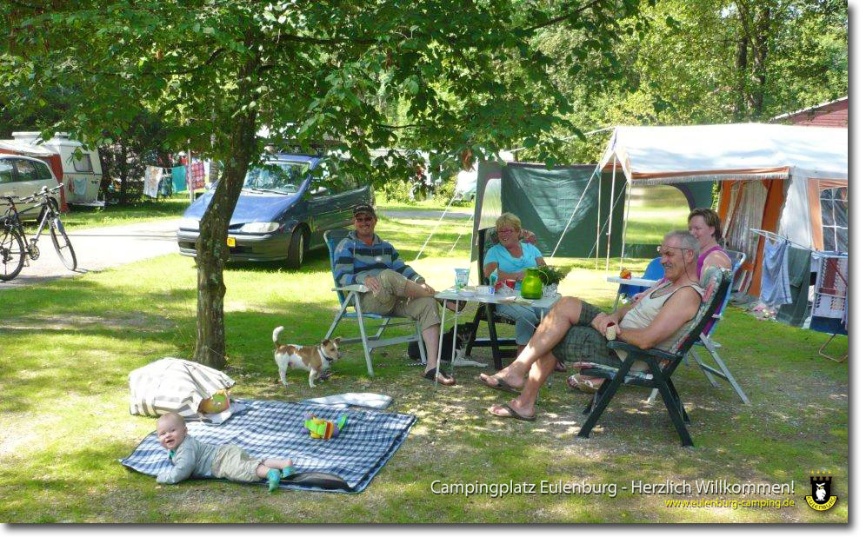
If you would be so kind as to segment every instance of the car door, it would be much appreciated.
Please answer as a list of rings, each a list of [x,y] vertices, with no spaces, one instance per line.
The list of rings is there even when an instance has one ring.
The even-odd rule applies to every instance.
[[[39,191],[42,187],[53,188],[58,184],[48,166],[43,162],[38,160],[18,157],[7,160],[13,165],[11,187],[12,195],[20,197],[29,196]],[[35,220],[38,216],[38,212],[32,209],[38,205],[34,203],[18,204],[18,209],[22,219],[27,220]]]
[[[313,176],[305,196],[309,207],[308,220],[311,232],[309,247],[314,248],[324,244],[323,233],[328,230],[341,227],[341,210],[337,202],[339,195],[335,190],[335,186],[326,170],[321,170],[320,174]]]

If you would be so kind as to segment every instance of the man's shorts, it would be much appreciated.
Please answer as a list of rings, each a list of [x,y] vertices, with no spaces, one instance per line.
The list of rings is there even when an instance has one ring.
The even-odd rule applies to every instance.
[[[423,297],[411,299],[405,297],[405,288],[408,280],[400,274],[388,268],[377,275],[381,285],[381,291],[375,295],[371,292],[363,293],[361,297],[362,307],[366,313],[372,313],[410,318],[419,322],[422,330],[440,324],[438,309],[438,303],[431,297]]]
[[[244,482],[254,482],[262,479],[256,473],[257,468],[264,461],[260,458],[254,458],[241,448],[235,445],[224,445],[219,448],[212,464],[212,475],[216,478],[223,478],[235,481]]]
[[[607,347],[607,338],[590,325],[592,321],[601,311],[598,307],[583,301],[581,315],[577,323],[571,327],[564,337],[552,350],[552,354],[560,361],[575,362],[589,362],[618,367],[622,363],[615,352]]]

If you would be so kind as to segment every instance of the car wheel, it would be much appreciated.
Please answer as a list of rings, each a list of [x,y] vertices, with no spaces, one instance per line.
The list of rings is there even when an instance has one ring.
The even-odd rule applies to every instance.
[[[306,244],[304,229],[298,227],[293,232],[289,243],[287,259],[287,266],[291,269],[297,269],[301,267],[304,261]]]

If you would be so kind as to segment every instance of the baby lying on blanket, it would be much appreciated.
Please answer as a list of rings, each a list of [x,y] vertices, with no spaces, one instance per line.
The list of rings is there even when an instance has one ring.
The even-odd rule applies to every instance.
[[[204,478],[223,478],[240,482],[253,482],[266,478],[271,492],[278,488],[281,480],[290,476],[294,472],[291,459],[255,459],[238,446],[232,445],[213,445],[204,443],[187,434],[187,428],[184,420],[178,413],[168,413],[157,419],[157,436],[161,445],[168,449],[172,467],[157,474],[157,484],[175,484],[191,477]]]

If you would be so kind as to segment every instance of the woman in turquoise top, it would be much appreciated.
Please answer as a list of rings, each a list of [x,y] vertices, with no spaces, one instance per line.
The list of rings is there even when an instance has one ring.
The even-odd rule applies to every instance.
[[[486,251],[484,258],[484,276],[489,279],[495,272],[497,281],[502,282],[508,279],[522,281],[525,275],[525,269],[541,266],[546,264],[540,251],[532,244],[520,241],[521,221],[517,216],[511,213],[504,213],[496,220],[496,226],[498,243]],[[535,308],[513,304],[499,304],[495,307],[499,314],[514,321],[516,326],[516,341],[519,353],[531,338],[540,320],[540,314]]]

